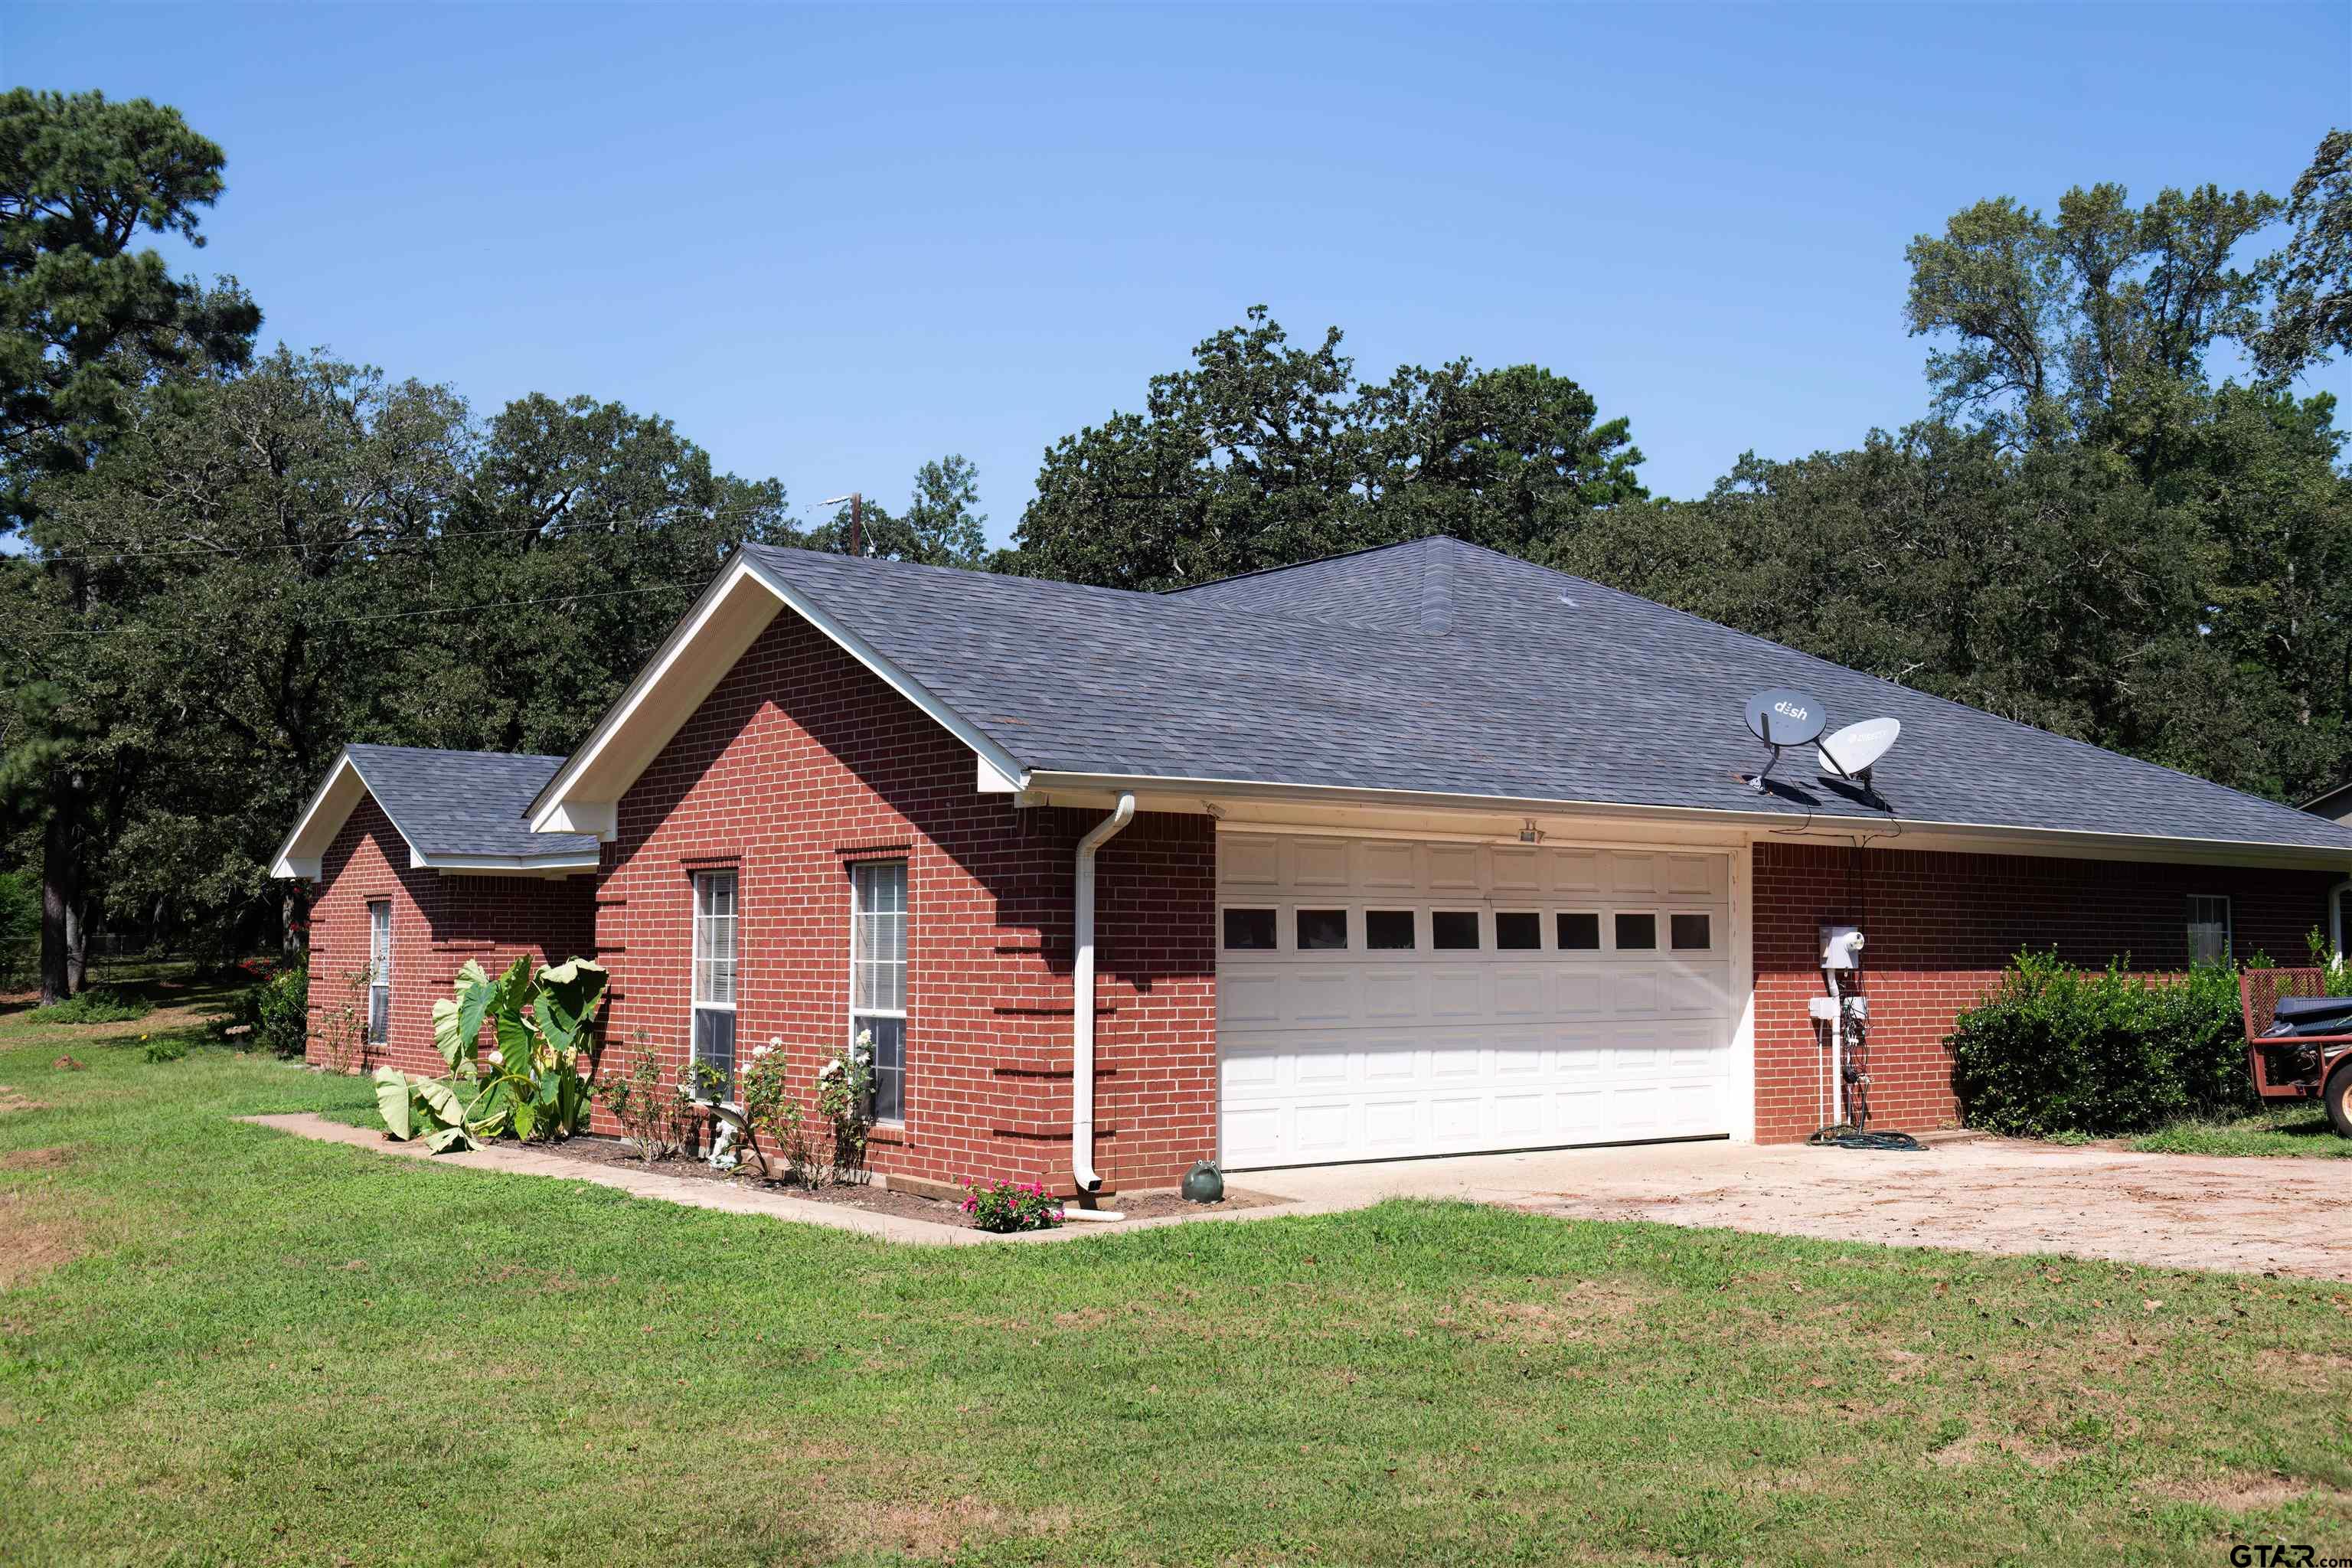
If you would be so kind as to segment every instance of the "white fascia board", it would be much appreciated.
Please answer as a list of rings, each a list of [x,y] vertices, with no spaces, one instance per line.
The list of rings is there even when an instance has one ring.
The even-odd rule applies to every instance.
[[[751,562],[751,572],[788,606],[976,753],[982,763],[1010,782],[1017,792],[1028,773],[1009,752],[783,578]]]
[[[613,747],[616,738],[644,714],[649,699],[685,662],[751,573],[750,558],[739,552],[670,632],[621,696],[530,805],[529,823],[535,833],[588,831],[574,825],[583,807],[615,806],[621,789],[613,789],[610,799],[572,798],[574,787]],[[670,703],[665,743],[724,670],[711,671],[694,704]]]
[[[1201,811],[1234,800],[1314,802],[1335,807],[1443,811],[1545,816],[1559,815],[1746,829],[1758,841],[1868,841],[1878,847],[2294,868],[2352,870],[2352,849],[2288,844],[2035,828],[1999,824],[1948,823],[1895,817],[1801,816],[1792,814],[1589,801],[1470,795],[1349,786],[1269,784],[1253,781],[1039,772],[1028,774],[1026,790],[1058,804],[1098,804],[1095,798],[1129,792],[1160,797],[1145,803],[1145,809]]]
[[[340,753],[273,857],[270,874],[275,879],[319,879],[323,850],[331,843],[367,789],[348,751]]]
[[[509,857],[477,855],[442,855],[426,858],[412,855],[412,864],[422,868],[431,868],[446,874],[526,875],[563,876],[596,871],[602,863],[599,856],[565,853],[543,856]]]
[[[747,581],[772,596],[773,604],[791,609],[976,753],[982,767],[1019,784],[1026,773],[1008,752],[784,578],[764,569],[749,555],[740,552],[704,594],[590,735],[532,802],[529,822],[536,832],[592,832],[609,837],[618,798],[774,616],[755,617],[729,612]],[[643,731],[628,750],[637,760],[601,771],[598,764],[620,752],[630,731]],[[670,697],[656,716],[648,702],[659,691]],[[723,628],[726,641],[715,648],[707,645]],[[583,781],[602,773],[595,788],[583,789]]]

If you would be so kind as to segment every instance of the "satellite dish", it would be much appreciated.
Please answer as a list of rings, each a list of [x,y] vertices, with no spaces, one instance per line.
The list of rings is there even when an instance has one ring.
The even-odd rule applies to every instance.
[[[1827,711],[1822,704],[1803,693],[1786,689],[1774,689],[1756,693],[1746,703],[1747,726],[1759,739],[1774,748],[1805,743],[1820,736],[1827,724]]]
[[[1772,767],[1778,763],[1782,747],[1811,742],[1821,736],[1828,718],[1823,704],[1801,692],[1787,689],[1769,689],[1749,697],[1744,710],[1748,729],[1772,750],[1765,766],[1748,781],[1752,789],[1762,793]]]
[[[1857,781],[1867,788],[1872,769],[1894,744],[1902,731],[1898,719],[1881,717],[1859,721],[1843,728],[1821,740],[1818,752],[1823,771]]]

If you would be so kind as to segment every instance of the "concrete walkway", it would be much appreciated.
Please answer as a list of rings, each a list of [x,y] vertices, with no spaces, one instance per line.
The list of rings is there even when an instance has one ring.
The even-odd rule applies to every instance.
[[[1280,1201],[1247,1210],[1174,1215],[1097,1227],[1083,1224],[1010,1237],[650,1170],[597,1165],[513,1147],[441,1156],[310,1113],[245,1118],[260,1126],[396,1156],[595,1183],[646,1198],[834,1227],[898,1242],[936,1245],[1060,1240],[1182,1224],[1241,1221],[1339,1212],[1393,1197],[1451,1198],[1498,1204],[1562,1217],[1657,1222],[1846,1241],[2011,1254],[2062,1253],[2162,1267],[2352,1279],[2352,1160],[2193,1158],[1997,1140],[1943,1143],[1917,1154],[1702,1142],[1478,1156],[1240,1173],[1234,1184]]]
[[[2352,1161],[2297,1158],[2201,1158],[1987,1139],[1935,1145],[1924,1152],[1887,1152],[1712,1142],[1539,1152],[1244,1173],[1247,1185],[1318,1207],[1348,1207],[1391,1196],[1458,1197],[1575,1218],[1651,1221],[1840,1240],[2012,1254],[2063,1253],[2165,1267],[2352,1279]]]
[[[374,1129],[354,1127],[311,1113],[247,1116],[242,1121],[294,1135],[457,1168],[541,1175],[607,1186],[636,1196],[724,1212],[757,1215],[853,1232],[898,1243],[949,1246],[1063,1241],[1095,1234],[1125,1233],[1172,1225],[1265,1218],[1322,1210],[1301,1203],[1273,1204],[1249,1209],[1181,1214],[1105,1224],[1072,1223],[1055,1229],[1008,1236],[863,1209],[848,1204],[818,1202],[730,1182],[668,1174],[658,1169],[600,1165],[523,1148],[501,1146],[462,1152],[434,1154],[420,1141],[394,1142]]]

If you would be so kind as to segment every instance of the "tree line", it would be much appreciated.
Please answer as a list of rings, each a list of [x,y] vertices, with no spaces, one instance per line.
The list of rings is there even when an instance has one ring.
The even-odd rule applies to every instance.
[[[44,991],[76,990],[94,931],[170,937],[224,952],[297,933],[301,893],[268,879],[268,854],[346,741],[562,753],[622,688],[727,554],[747,540],[1151,590],[1442,532],[1576,572],[1935,692],[2287,801],[2352,773],[2352,499],[2330,398],[2294,391],[2300,373],[2352,345],[2352,135],[2332,132],[2288,196],[2169,189],[2140,206],[2112,184],[2069,191],[2050,216],[2007,199],[1977,204],[1911,247],[1910,330],[1933,341],[1920,416],[1843,451],[1742,459],[1703,498],[1649,496],[1627,421],[1555,370],[1454,362],[1360,378],[1337,329],[1298,344],[1259,307],[1144,387],[1140,405],[1052,443],[1009,549],[988,549],[972,464],[952,454],[920,466],[907,496],[807,521],[777,478],[727,474],[667,419],[587,396],[528,395],[484,416],[449,388],[286,348],[258,349],[262,311],[233,279],[174,278],[145,239],[166,233],[202,246],[201,216],[225,195],[226,154],[166,106],[19,89],[0,100],[0,509],[21,550],[0,560],[0,971],[37,927]],[[2242,254],[2282,224],[2274,250]]]

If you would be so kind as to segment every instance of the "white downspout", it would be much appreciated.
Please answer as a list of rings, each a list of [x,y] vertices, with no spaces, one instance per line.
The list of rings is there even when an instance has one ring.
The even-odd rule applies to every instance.
[[[1102,1181],[1094,1165],[1096,976],[1096,853],[1099,847],[1125,828],[1134,816],[1137,803],[1132,793],[1121,793],[1113,812],[1083,837],[1076,849],[1074,934],[1072,1166],[1074,1181],[1083,1194],[1099,1192]],[[1066,1216],[1118,1220],[1119,1214],[1069,1207]]]
[[[2333,951],[2338,962],[2344,962],[2346,955],[2345,903],[2347,893],[2352,893],[2352,879],[2347,879],[2332,889],[2329,896],[2330,934]]]

